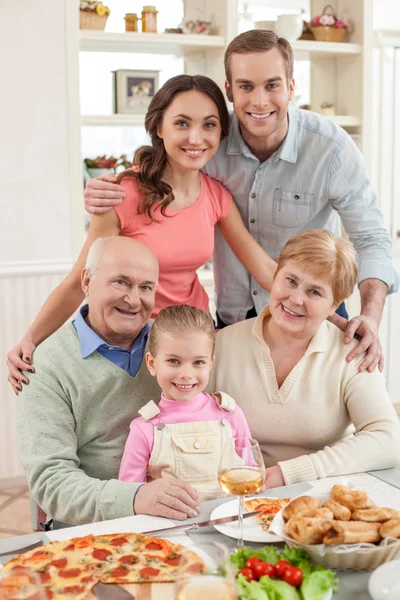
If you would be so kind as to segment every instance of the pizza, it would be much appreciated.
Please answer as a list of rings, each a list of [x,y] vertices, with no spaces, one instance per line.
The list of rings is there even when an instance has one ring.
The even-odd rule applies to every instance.
[[[252,512],[261,510],[262,512],[254,517],[254,518],[258,520],[263,530],[267,532],[273,519],[278,512],[291,501],[291,498],[256,498],[249,500],[245,500],[244,504],[248,512]]]
[[[2,577],[0,581],[0,600],[10,600],[14,599],[33,600],[37,597],[32,591],[34,582],[29,576],[30,571],[35,572],[44,588],[48,599],[56,600],[70,598],[77,600],[84,599],[97,582],[122,584],[137,583],[176,582],[183,546],[159,538],[153,538],[142,534],[128,533],[124,534],[90,535],[61,542],[55,541],[15,557],[7,563],[0,572]],[[186,550],[185,555],[187,559],[184,566],[184,573],[188,575],[205,572],[204,561],[193,552]],[[21,568],[31,570],[23,572]]]

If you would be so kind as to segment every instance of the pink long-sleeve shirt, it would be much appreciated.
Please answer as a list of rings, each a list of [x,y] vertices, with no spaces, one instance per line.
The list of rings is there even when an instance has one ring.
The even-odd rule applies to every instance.
[[[188,422],[215,421],[224,418],[228,419],[231,426],[233,437],[240,437],[251,438],[250,431],[242,409],[236,405],[234,412],[230,412],[218,406],[214,397],[205,393],[200,393],[188,402],[180,402],[167,399],[162,395],[158,407],[161,413],[153,419],[155,423],[162,422],[166,424],[172,424]],[[145,421],[142,417],[138,417],[130,424],[130,432],[125,447],[119,473],[119,480],[130,482],[146,482],[147,469],[154,444],[154,427],[153,422]]]

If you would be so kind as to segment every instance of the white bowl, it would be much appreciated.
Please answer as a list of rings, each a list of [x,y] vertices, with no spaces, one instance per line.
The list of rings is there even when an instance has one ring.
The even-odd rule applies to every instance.
[[[372,574],[369,579],[368,586],[368,590],[373,600],[396,600],[400,598],[400,560],[396,560],[386,563],[377,568]]]

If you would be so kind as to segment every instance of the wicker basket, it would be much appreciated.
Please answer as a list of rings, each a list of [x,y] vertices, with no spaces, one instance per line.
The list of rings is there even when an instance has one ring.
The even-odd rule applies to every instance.
[[[311,25],[311,29],[315,39],[318,41],[329,42],[342,42],[344,38],[348,28],[338,28],[333,26],[325,25]]]
[[[284,539],[289,547],[293,547],[305,549],[311,556],[314,561],[322,564],[326,567],[332,569],[346,571],[370,571],[387,562],[397,559],[400,555],[400,541],[396,541],[390,544],[383,546],[379,546],[358,550],[353,552],[337,553],[328,549],[323,557],[317,552],[314,551],[313,546],[298,544],[293,540],[289,539]]]
[[[80,29],[84,29],[99,30],[104,31],[108,16],[109,15],[103,15],[101,16],[94,12],[80,10]]]

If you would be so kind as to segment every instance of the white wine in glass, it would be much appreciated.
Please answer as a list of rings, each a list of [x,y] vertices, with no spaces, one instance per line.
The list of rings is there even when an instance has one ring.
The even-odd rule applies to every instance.
[[[265,468],[260,447],[256,440],[249,438],[233,438],[226,446],[221,460],[218,478],[219,484],[226,493],[237,495],[239,500],[238,524],[239,532],[238,547],[243,547],[243,521],[244,497],[259,493],[263,487],[265,476]]]
[[[222,577],[204,574],[205,575],[192,576],[186,581],[181,583],[176,598],[178,600],[203,600],[207,597],[207,600],[236,600],[236,596],[233,584],[228,582]]]

